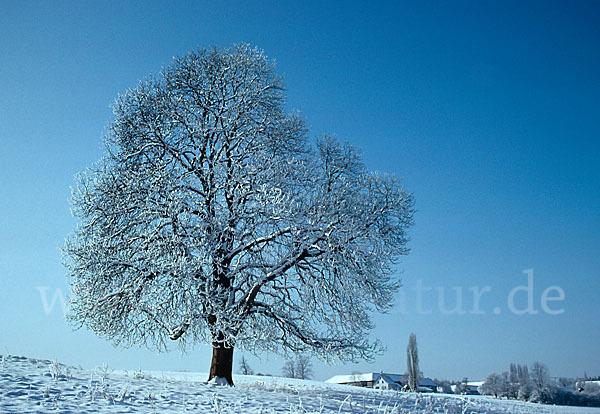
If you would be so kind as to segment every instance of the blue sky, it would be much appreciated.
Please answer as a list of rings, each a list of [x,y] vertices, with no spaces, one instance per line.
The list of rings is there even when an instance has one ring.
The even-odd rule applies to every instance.
[[[406,187],[415,194],[417,210],[410,253],[399,266],[404,285],[392,314],[375,317],[374,337],[380,337],[389,350],[372,364],[327,366],[315,360],[315,378],[356,371],[405,372],[405,347],[410,331],[417,334],[423,370],[426,376],[481,379],[491,372],[505,370],[510,362],[545,362],[554,376],[600,375],[600,310],[597,299],[600,288],[600,77],[600,8],[597,2],[490,2],[382,2],[375,4],[344,2],[133,2],[47,2],[5,1],[0,16],[0,348],[11,353],[47,358],[90,367],[105,363],[115,368],[208,370],[210,351],[204,345],[182,357],[177,351],[159,355],[143,349],[119,350],[87,331],[74,331],[66,324],[58,302],[47,316],[38,287],[46,287],[49,302],[57,289],[68,290],[59,249],[75,222],[70,214],[68,200],[74,175],[102,156],[101,141],[111,117],[110,103],[139,79],[157,71],[174,57],[199,46],[227,47],[239,41],[258,46],[277,62],[277,71],[286,77],[289,110],[300,109],[315,136],[328,132],[361,148],[368,167],[403,177]],[[512,289],[527,283],[526,269],[533,269],[533,305],[538,314],[515,315],[506,302]],[[255,370],[278,374],[284,362],[275,355],[248,356]],[[565,299],[548,302],[550,309],[564,311],[550,316],[540,307],[544,290],[553,285],[561,289]],[[443,311],[438,301],[441,294],[446,310],[456,307],[455,288],[461,291],[464,314]],[[480,298],[480,314],[473,314],[473,288],[481,290],[490,287]],[[521,289],[514,294],[516,309],[525,309],[527,293]],[[421,291],[422,308],[432,313],[419,313],[417,285],[433,290]],[[556,288],[547,297],[558,297]]]

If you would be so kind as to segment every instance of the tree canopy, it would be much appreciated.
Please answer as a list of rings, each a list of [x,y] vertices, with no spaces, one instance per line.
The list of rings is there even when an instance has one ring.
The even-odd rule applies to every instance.
[[[105,140],[105,156],[77,178],[72,197],[72,209],[80,224],[68,238],[64,250],[72,292],[70,317],[74,323],[122,345],[140,344],[165,350],[169,341],[178,340],[183,349],[198,342],[212,343],[215,349],[243,349],[318,353],[321,357],[348,360],[371,357],[380,347],[367,339],[371,311],[388,311],[398,285],[393,266],[399,256],[407,253],[407,232],[413,218],[413,198],[395,177],[367,171],[355,148],[328,135],[311,142],[301,116],[286,113],[283,80],[275,74],[273,63],[259,50],[241,44],[230,49],[200,49],[175,59],[171,64],[117,98],[113,108],[115,116]]]

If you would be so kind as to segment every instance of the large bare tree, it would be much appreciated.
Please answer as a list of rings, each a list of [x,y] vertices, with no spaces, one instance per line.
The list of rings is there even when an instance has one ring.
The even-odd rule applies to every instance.
[[[354,148],[326,136],[310,144],[302,118],[285,113],[283,80],[275,74],[273,64],[261,51],[243,45],[225,50],[198,50],[176,59],[157,75],[147,78],[115,100],[115,118],[107,133],[105,157],[78,177],[71,203],[79,224],[65,244],[65,255],[71,286],[71,320],[120,345],[141,344],[165,350],[169,341],[178,341],[184,350],[198,342],[211,343],[214,349],[209,378],[222,377],[230,383],[234,348],[258,351],[313,352],[327,359],[338,357],[344,360],[370,358],[380,345],[367,340],[371,310],[387,311],[398,285],[392,267],[399,255],[406,254],[407,228],[412,224],[413,200],[394,177],[367,172]]]

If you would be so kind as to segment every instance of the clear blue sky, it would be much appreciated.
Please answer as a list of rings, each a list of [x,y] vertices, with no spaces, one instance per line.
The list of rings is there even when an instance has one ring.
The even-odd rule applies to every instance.
[[[433,2],[261,2],[3,1],[0,18],[0,348],[11,353],[46,358],[91,367],[107,362],[111,368],[208,370],[210,350],[202,345],[183,357],[177,351],[160,355],[141,349],[119,350],[87,331],[73,331],[64,320],[59,304],[46,316],[38,287],[46,287],[49,301],[57,289],[68,290],[58,248],[75,224],[67,204],[74,175],[102,156],[101,139],[111,118],[110,102],[142,78],[194,47],[249,42],[277,60],[278,72],[286,77],[289,110],[300,109],[316,136],[329,131],[359,147],[369,168],[404,176],[406,187],[415,194],[418,211],[411,241],[412,253],[400,263],[404,287],[393,314],[375,317],[374,337],[380,337],[389,350],[373,364],[328,366],[315,361],[316,379],[358,370],[404,372],[408,333],[416,332],[424,374],[431,377],[483,379],[489,372],[505,370],[510,362],[545,362],[554,376],[600,375],[600,305],[600,169],[600,4],[596,2],[507,1]],[[513,287],[527,284],[526,269],[534,269],[533,304],[538,314],[515,315],[506,302]],[[250,357],[254,370],[278,374],[283,363],[277,356]],[[549,302],[549,309],[564,311],[552,316],[541,309],[542,292],[549,286],[559,286],[565,299]],[[438,302],[441,291],[448,309],[457,303],[454,287],[462,289],[464,314],[442,312]],[[481,314],[472,314],[473,296],[469,288],[491,287],[480,299]],[[519,290],[514,296],[516,309],[525,309],[527,293]],[[422,292],[421,305],[415,288],[419,282],[434,290]]]

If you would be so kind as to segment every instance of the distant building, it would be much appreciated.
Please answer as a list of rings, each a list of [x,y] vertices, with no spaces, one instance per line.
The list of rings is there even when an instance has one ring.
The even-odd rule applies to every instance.
[[[483,386],[484,381],[470,381],[468,382],[467,383],[467,390],[468,390],[470,394],[479,394],[479,386],[480,388],[482,384]]]
[[[382,373],[372,387],[376,389],[389,390],[401,390],[407,384],[401,381],[404,379],[402,375],[386,374]]]
[[[485,382],[483,381],[470,381],[465,384],[463,383],[459,385],[453,385],[452,384],[451,389],[453,393],[460,393],[464,394],[475,395],[479,394],[479,387]],[[462,391],[459,391],[459,387],[460,387]]]
[[[341,384],[348,385],[367,387],[372,388],[375,382],[379,378],[380,374],[374,373],[365,373],[363,374],[337,375],[325,381],[327,383]]]
[[[577,381],[575,387],[575,389],[579,391],[580,392],[582,392],[587,389],[596,389],[600,388],[600,380],[584,380],[582,381]]]
[[[332,377],[324,382],[331,383],[358,386],[366,387],[384,390],[402,390],[408,383],[408,376],[406,375],[382,373],[365,373],[361,374],[339,375]],[[419,383],[419,391],[424,392],[434,392],[437,390],[438,384],[429,378],[422,378]]]

